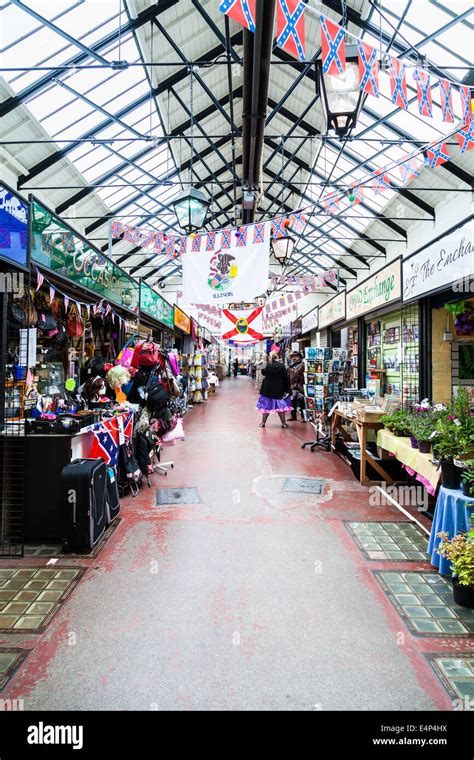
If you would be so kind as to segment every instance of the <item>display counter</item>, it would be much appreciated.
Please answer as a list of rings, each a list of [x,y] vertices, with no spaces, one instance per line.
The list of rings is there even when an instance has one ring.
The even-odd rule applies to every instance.
[[[407,472],[423,484],[431,495],[435,495],[441,476],[441,472],[433,462],[431,454],[420,453],[418,449],[415,449],[411,446],[409,438],[402,437],[398,437],[388,430],[384,428],[377,432],[377,445],[383,450],[396,457],[402,464]]]

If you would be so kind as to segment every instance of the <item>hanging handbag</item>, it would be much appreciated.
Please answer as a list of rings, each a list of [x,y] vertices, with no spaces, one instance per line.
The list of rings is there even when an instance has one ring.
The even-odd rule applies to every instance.
[[[37,313],[34,304],[32,296],[26,294],[22,299],[22,306],[25,310],[27,322],[27,327],[34,327],[38,319]]]
[[[69,311],[67,318],[67,333],[69,337],[74,338],[79,338],[83,336],[84,330],[84,323],[82,319],[81,315],[77,306],[72,305]]]
[[[23,327],[23,328],[27,326],[27,315],[26,311],[20,300],[16,302],[12,302],[10,306],[10,315],[12,320],[16,323],[18,327]]]
[[[134,344],[138,336],[137,335],[133,335],[124,345],[119,353],[115,362],[116,365],[120,365],[128,369],[132,366],[132,361],[134,354]]]

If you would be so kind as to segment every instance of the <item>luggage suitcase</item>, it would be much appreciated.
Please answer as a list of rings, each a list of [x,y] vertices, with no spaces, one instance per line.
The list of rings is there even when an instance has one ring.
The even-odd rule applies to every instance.
[[[65,466],[61,473],[61,539],[64,551],[78,550],[83,551],[90,550],[97,542],[105,531],[106,525],[107,468],[105,462],[99,459],[77,459]]]
[[[120,510],[120,499],[119,495],[117,474],[114,467],[109,467],[107,470],[107,481],[106,504],[106,521],[108,527],[118,515]]]

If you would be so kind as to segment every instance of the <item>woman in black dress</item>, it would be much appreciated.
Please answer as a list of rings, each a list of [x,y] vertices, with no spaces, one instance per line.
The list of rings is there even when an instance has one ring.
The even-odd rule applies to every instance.
[[[263,377],[261,392],[257,404],[257,409],[262,411],[262,420],[259,426],[264,428],[269,414],[278,413],[283,428],[288,428],[285,418],[285,413],[292,410],[292,406],[290,402],[290,383],[288,373],[283,363],[278,361],[278,354],[272,350],[269,357],[269,363],[261,370]]]

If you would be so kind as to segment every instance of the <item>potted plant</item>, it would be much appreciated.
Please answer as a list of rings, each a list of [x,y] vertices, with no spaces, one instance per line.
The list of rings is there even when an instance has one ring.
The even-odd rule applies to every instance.
[[[453,317],[454,323],[454,327],[456,336],[469,336],[474,335],[474,305],[472,301],[468,300],[458,301],[458,302],[445,305],[445,310]]]
[[[461,481],[461,470],[454,463],[454,459],[459,451],[460,428],[455,423],[454,417],[448,415],[446,419],[438,420],[436,430],[435,444],[437,457],[438,457],[442,475],[442,484],[445,488],[452,489],[459,489]]]
[[[455,603],[463,607],[474,608],[474,538],[468,533],[460,533],[450,540],[446,532],[441,532],[437,535],[442,539],[437,549],[438,554],[446,558],[450,561],[453,574],[453,593]]]
[[[411,421],[411,434],[416,442],[415,448],[419,449],[420,453],[429,453],[431,449],[431,441],[435,428],[434,421],[430,413],[424,413],[420,414],[414,414]]]
[[[464,469],[462,474],[463,492],[466,496],[474,497],[474,459],[468,461]]]
[[[397,436],[409,436],[409,421],[410,413],[403,409],[399,409],[391,413],[382,415],[379,420],[384,426],[386,428]]]

